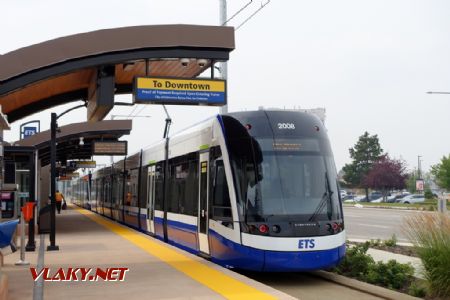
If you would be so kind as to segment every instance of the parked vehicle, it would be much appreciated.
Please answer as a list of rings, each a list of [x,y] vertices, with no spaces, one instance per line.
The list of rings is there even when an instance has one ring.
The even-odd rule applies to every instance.
[[[383,197],[381,197],[377,199],[370,201],[372,203],[382,203],[380,202],[393,203],[395,200],[395,196],[387,196],[386,199],[386,201],[383,201]]]
[[[354,203],[363,201],[367,198],[365,196],[357,195],[352,195],[350,196],[346,196],[350,198],[348,198],[342,201],[345,203]]]
[[[400,200],[400,203],[410,204],[413,203],[420,203],[425,201],[425,198],[423,194],[414,194],[406,196]]]

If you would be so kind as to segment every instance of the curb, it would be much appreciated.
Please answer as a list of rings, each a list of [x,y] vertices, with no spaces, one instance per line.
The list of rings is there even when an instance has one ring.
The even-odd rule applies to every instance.
[[[314,271],[316,272],[311,272],[311,274],[347,287],[356,290],[376,296],[384,299],[395,300],[417,300],[422,298],[413,297],[412,296],[377,286],[354,279],[333,273],[324,271]]]

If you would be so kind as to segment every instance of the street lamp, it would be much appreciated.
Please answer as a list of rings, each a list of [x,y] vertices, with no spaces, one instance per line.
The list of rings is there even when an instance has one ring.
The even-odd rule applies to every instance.
[[[78,108],[87,107],[87,101],[86,103],[71,108],[65,111],[58,115],[55,113],[51,113],[51,127],[50,125],[51,133],[50,151],[51,179],[51,188],[50,186],[51,194],[51,203],[50,224],[51,228],[50,233],[50,244],[47,248],[47,251],[52,251],[59,250],[59,246],[56,245],[56,215],[55,217],[56,209],[56,200],[55,196],[56,188],[56,133],[58,125],[57,124],[57,120],[64,115],[69,112]]]

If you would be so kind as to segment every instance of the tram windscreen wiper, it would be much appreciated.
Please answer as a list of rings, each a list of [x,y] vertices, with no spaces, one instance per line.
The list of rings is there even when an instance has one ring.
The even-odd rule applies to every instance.
[[[332,199],[331,197],[333,193],[333,191],[331,190],[328,178],[327,172],[325,172],[325,192],[323,195],[321,200],[316,208],[314,212],[309,219],[309,221],[314,221],[317,217],[322,211],[324,207],[332,201]],[[328,215],[329,219],[331,218],[330,214],[329,216]]]

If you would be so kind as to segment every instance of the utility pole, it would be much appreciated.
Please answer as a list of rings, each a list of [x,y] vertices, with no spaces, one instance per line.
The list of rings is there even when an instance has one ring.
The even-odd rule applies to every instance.
[[[421,179],[421,169],[420,160],[421,156],[419,154],[418,157],[418,179]]]
[[[220,2],[220,24],[221,26],[225,26],[227,21],[227,4],[226,0],[219,0]],[[220,71],[223,80],[227,80],[227,62],[222,62],[220,66]],[[228,113],[228,105],[225,105],[221,107],[220,112],[222,114]],[[229,96],[227,95],[227,101],[228,103]],[[228,94],[229,93],[227,88],[227,94]]]

